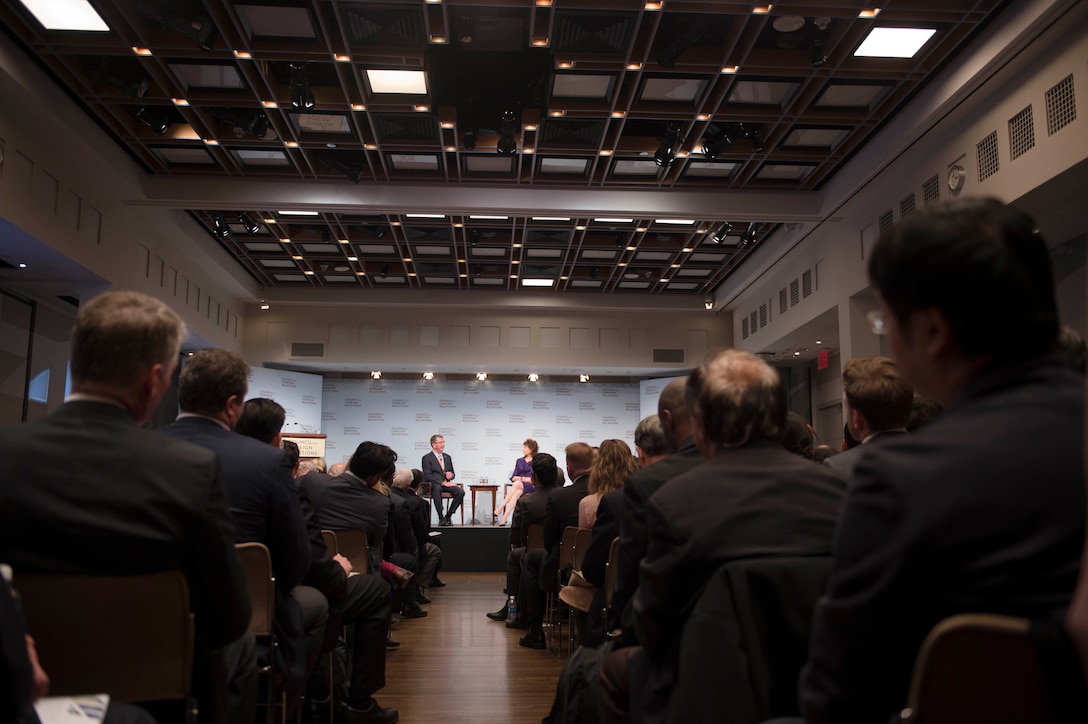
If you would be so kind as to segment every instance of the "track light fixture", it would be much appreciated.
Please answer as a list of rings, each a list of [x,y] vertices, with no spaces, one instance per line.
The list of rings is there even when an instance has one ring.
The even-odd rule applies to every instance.
[[[385,279],[388,277],[389,263],[383,263],[380,270],[379,277],[381,279]]]
[[[708,295],[704,297],[704,308],[709,311],[714,308],[714,300],[712,296]]]
[[[740,122],[737,126],[737,133],[750,142],[752,147],[752,152],[759,153],[764,151],[764,141],[760,126],[751,126]]]
[[[821,37],[816,37],[811,42],[809,49],[809,62],[812,67],[819,67],[824,65],[828,59],[825,53]]]
[[[81,56],[78,61],[82,73],[89,78],[134,98],[143,98],[149,89],[151,81],[150,77],[135,57]]]
[[[579,375],[579,382],[582,383],[588,383],[590,378],[591,377],[587,374],[583,374],[585,373]]]
[[[378,370],[375,370],[371,372],[371,376],[372,380],[380,380],[382,376],[382,372]]]
[[[261,140],[273,140],[277,138],[277,134],[270,127],[268,118],[263,112],[250,110],[221,107],[211,107],[203,110],[209,115],[223,123],[232,126],[234,135],[239,138],[246,134]]]
[[[292,93],[291,103],[293,107],[303,110],[313,109],[315,105],[315,100],[311,89],[307,69],[309,65],[305,62],[291,62],[289,64]]]
[[[171,126],[173,122],[170,118],[168,113],[162,109],[154,106],[141,106],[134,113],[135,118],[139,120],[150,128],[158,135],[165,135]]]
[[[222,213],[212,213],[211,218],[213,229],[213,233],[220,238],[229,238],[231,234],[230,229]]]
[[[733,230],[733,225],[729,222],[724,222],[717,230],[711,234],[711,240],[716,244],[721,244],[725,242],[727,235]]]
[[[529,373],[527,377],[528,381],[531,382],[537,382],[539,379],[539,375],[536,373]]]
[[[260,233],[261,228],[261,224],[254,219],[250,214],[244,212],[239,214],[239,221],[245,229],[248,234],[253,235]]]
[[[473,151],[476,147],[476,137],[475,132],[470,130],[465,132],[462,137],[462,145],[466,151]]]
[[[510,156],[514,155],[517,151],[515,113],[509,110],[502,113],[500,118],[499,129],[499,137],[497,143],[496,149],[499,155]]]
[[[260,310],[265,311],[270,310],[270,305],[263,297],[260,301],[259,306]]]
[[[734,143],[734,139],[730,132],[730,126],[726,123],[715,135],[703,139],[702,151],[705,157],[709,159],[715,159],[726,150]]]
[[[757,232],[757,226],[755,222],[750,222],[741,237],[741,246],[749,246],[755,243]]]
[[[662,137],[661,142],[654,156],[655,162],[658,166],[667,167],[671,165],[675,160],[677,149],[681,145],[680,134],[681,127],[679,122],[675,121],[671,121],[667,123],[666,130]]]

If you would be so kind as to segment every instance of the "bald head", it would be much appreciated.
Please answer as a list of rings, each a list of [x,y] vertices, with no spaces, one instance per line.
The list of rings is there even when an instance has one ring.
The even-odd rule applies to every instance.
[[[658,404],[658,415],[665,435],[674,449],[679,449],[685,439],[693,435],[693,419],[685,399],[685,391],[689,377],[682,377],[669,382],[661,392]]]

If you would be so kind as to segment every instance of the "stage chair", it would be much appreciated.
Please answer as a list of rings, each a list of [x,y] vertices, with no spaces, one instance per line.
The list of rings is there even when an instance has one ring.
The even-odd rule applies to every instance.
[[[270,554],[266,546],[258,542],[240,543],[235,546],[247,585],[252,610],[249,628],[258,641],[259,647],[258,665],[263,689],[263,702],[259,701],[258,706],[264,706],[266,724],[272,724],[277,704],[275,694],[275,650],[279,647],[273,628],[275,579],[273,575]],[[287,708],[286,693],[281,690],[278,705],[280,709],[279,722],[285,724]]]
[[[1049,724],[1056,721],[1045,683],[1037,647],[1031,636],[1031,625],[1028,620],[995,614],[960,614],[945,619],[935,626],[925,639],[914,666],[907,707],[901,714],[901,721],[916,724],[941,724],[974,721],[1031,722],[1035,724]]]
[[[429,490],[420,494],[421,497],[429,501],[428,506],[429,505],[433,515],[436,511],[433,505],[433,498],[430,490]],[[464,498],[462,498],[462,504],[458,510],[460,514],[461,525],[464,526]],[[443,501],[451,500],[453,498],[452,494],[443,492],[442,497]],[[464,490],[464,485],[461,483],[457,483],[457,486]],[[423,484],[419,485],[421,489]]]
[[[179,570],[134,576],[104,576],[15,573],[14,587],[19,593],[28,630],[34,638],[40,661],[50,678],[50,696],[64,696],[106,693],[115,701],[144,703],[178,701],[186,718],[196,719],[195,704],[190,698],[193,657],[194,620],[190,610],[187,580]]]

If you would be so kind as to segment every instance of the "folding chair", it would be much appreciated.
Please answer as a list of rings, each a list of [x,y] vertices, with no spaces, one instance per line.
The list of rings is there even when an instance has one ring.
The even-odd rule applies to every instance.
[[[262,648],[258,664],[258,670],[262,680],[263,692],[259,706],[263,706],[265,711],[265,723],[270,724],[273,720],[275,707],[276,673],[274,664],[278,645],[273,627],[275,579],[273,575],[270,554],[266,546],[258,542],[240,543],[235,546],[247,585],[252,610],[249,628]],[[280,721],[285,724],[287,716],[286,692],[281,690],[279,698]]]
[[[564,570],[573,567],[578,528],[570,525],[563,530],[561,539],[555,590],[547,593],[544,619],[543,623],[546,642],[549,650],[557,656],[562,656],[563,624],[559,609],[558,591],[563,587],[562,578]]]
[[[357,529],[344,529],[335,531],[328,531],[335,537],[338,553],[346,558],[351,562],[353,571],[361,573],[377,573],[371,570],[368,535],[365,531]]]

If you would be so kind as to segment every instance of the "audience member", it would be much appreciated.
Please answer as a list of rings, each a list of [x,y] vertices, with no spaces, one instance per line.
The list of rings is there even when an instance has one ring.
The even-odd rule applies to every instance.
[[[300,700],[303,686],[320,653],[328,611],[326,599],[312,587],[300,585],[310,565],[311,549],[287,458],[282,451],[232,431],[243,412],[248,383],[249,366],[240,355],[225,349],[203,349],[187,359],[178,382],[178,402],[181,413],[173,424],[161,429],[162,434],[208,449],[218,456],[220,473],[230,505],[236,543],[259,542],[268,547],[276,580],[274,626],[279,644],[270,654],[278,657],[275,670],[284,674],[291,712]]]
[[[324,638],[323,652],[331,651],[336,646],[341,626],[349,627],[351,648],[351,671],[347,701],[329,702],[329,677],[333,676],[323,656],[308,687],[308,698],[314,715],[324,706],[346,705],[345,713],[356,712],[355,721],[389,722],[383,711],[371,696],[385,685],[386,641],[391,615],[391,596],[389,586],[379,577],[359,572],[353,576],[351,563],[341,555],[329,552],[305,489],[299,485],[296,489],[311,548],[311,563],[302,583],[319,590],[327,598],[330,614]],[[285,415],[285,409],[273,400],[261,398],[247,400],[235,430],[266,444],[279,446]],[[293,464],[297,464],[298,446],[290,440],[281,444],[294,446]]]
[[[782,446],[788,451],[810,460],[813,459],[813,451],[815,443],[815,435],[809,423],[798,413],[789,410],[781,442]]]
[[[802,705],[808,722],[886,722],[904,707],[914,661],[925,634],[944,617],[963,612],[987,612],[1024,617],[1041,626],[1063,614],[1071,600],[1085,537],[1084,426],[1084,378],[1052,356],[1059,328],[1048,249],[1028,216],[993,199],[965,199],[926,207],[883,234],[869,256],[869,276],[878,293],[879,312],[873,331],[886,333],[893,358],[917,392],[947,405],[941,418],[916,433],[866,450],[859,460],[837,534],[837,549],[828,592],[817,610],[809,660],[802,678]]]
[[[893,361],[886,357],[855,358],[848,361],[842,373],[844,408],[848,428],[854,438],[861,441],[860,445],[827,460],[823,464],[841,473],[848,481],[852,480],[855,466],[866,445],[893,440],[907,432],[906,427],[912,412],[913,390]]]
[[[422,486],[424,479],[422,471],[418,469],[412,469],[412,480],[410,484],[410,488],[416,496],[425,502]],[[428,588],[438,588],[445,587],[446,584],[439,579],[438,574],[442,566],[442,562],[440,557],[438,565],[432,579],[429,583],[424,582]],[[441,549],[441,545],[442,533],[437,531],[429,531],[429,541]],[[430,514],[429,505],[423,509],[423,518],[424,522],[429,529],[430,526]]]
[[[291,469],[293,478],[297,478],[300,464],[300,451],[298,445],[294,441],[288,440],[282,440],[280,446],[284,451]]]
[[[906,426],[907,432],[914,432],[938,418],[944,408],[942,404],[934,400],[922,397],[916,394],[912,401],[912,407],[909,421]]]
[[[597,518],[597,508],[603,496],[622,487],[629,476],[639,469],[638,461],[632,454],[626,442],[616,439],[610,439],[602,442],[599,453],[594,459],[588,483],[588,494],[580,500],[578,512],[578,528],[592,528]]]
[[[416,543],[420,565],[418,580],[420,589],[430,588],[441,559],[441,549],[430,541],[429,529],[430,511],[429,504],[415,493],[411,486],[413,479],[413,471],[401,467],[394,472],[391,491],[396,498],[400,499],[409,516],[409,524]],[[424,590],[416,596],[422,603],[429,603]]]
[[[452,516],[462,504],[465,491],[457,484],[453,482],[456,476],[451,455],[444,453],[445,441],[443,435],[432,435],[429,442],[433,452],[422,456],[421,466],[425,481],[430,484],[430,493],[439,518],[439,526],[452,526]],[[443,513],[443,493],[449,493],[451,497],[449,509]]]
[[[842,451],[844,452],[853,448],[861,443],[851,435],[848,424],[844,423],[843,434]]]
[[[821,444],[814,447],[812,461],[819,463],[823,463],[828,459],[837,455],[841,452],[828,444]]]
[[[340,476],[347,468],[348,464],[346,461],[343,461],[332,464],[328,469],[327,474],[333,477]]]
[[[523,556],[519,600],[524,601],[529,615],[529,630],[519,641],[519,645],[531,648],[542,649],[546,647],[543,635],[543,612],[546,592],[555,590],[557,585],[559,549],[562,532],[567,526],[577,526],[579,502],[588,492],[588,478],[594,459],[593,449],[586,443],[578,442],[567,445],[565,449],[567,473],[572,481],[571,485],[558,489],[547,498],[544,526],[544,550],[529,551]]]
[[[256,694],[256,665],[253,638],[248,632],[250,608],[246,585],[235,550],[230,514],[215,455],[202,448],[143,429],[169,387],[186,331],[183,321],[164,303],[136,292],[110,292],[83,304],[78,314],[71,342],[72,392],[62,407],[41,421],[6,430],[0,438],[0,559],[25,573],[129,574],[181,569],[188,581],[197,637],[194,685],[202,720],[252,721]],[[211,673],[225,669],[228,682]]]
[[[648,502],[649,548],[640,568],[640,583],[633,599],[640,646],[624,648],[604,658],[601,670],[601,709],[603,721],[624,721],[629,710],[637,710],[642,721],[663,720],[679,658],[679,641],[687,611],[712,575],[724,563],[745,558],[830,555],[834,527],[845,485],[837,474],[785,450],[780,443],[787,421],[786,394],[777,372],[764,361],[747,352],[729,349],[712,356],[692,373],[686,387],[687,404],[694,417],[694,438],[706,461],[664,484]],[[737,674],[723,669],[722,678]]]
[[[323,473],[327,473],[327,465],[326,461],[322,458],[318,457],[313,459],[313,462],[317,471]]]
[[[499,524],[504,526],[509,516],[513,511],[517,501],[523,494],[531,493],[533,489],[531,477],[532,470],[531,465],[533,457],[539,450],[538,444],[533,438],[528,438],[523,442],[522,455],[516,460],[514,470],[510,478],[511,486],[500,505],[496,507],[494,514],[499,517]]]
[[[510,549],[507,556],[506,567],[507,576],[504,592],[509,596],[520,598],[521,562],[527,550],[528,528],[535,523],[543,525],[546,515],[548,498],[559,489],[557,461],[548,453],[538,453],[535,457],[530,471],[534,488],[533,492],[520,498],[515,506],[510,532]],[[529,629],[528,600],[518,600],[518,618],[506,622],[509,628]],[[508,604],[505,599],[502,609],[486,614],[489,619],[496,621],[508,620]]]

